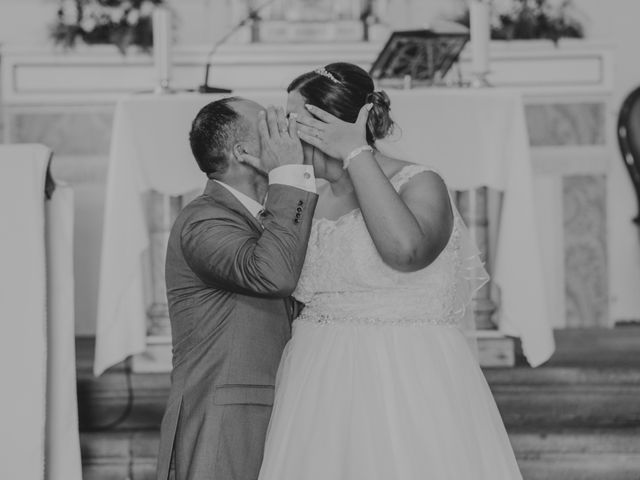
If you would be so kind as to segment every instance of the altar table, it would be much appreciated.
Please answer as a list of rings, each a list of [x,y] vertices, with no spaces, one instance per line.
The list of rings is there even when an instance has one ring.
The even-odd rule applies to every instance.
[[[380,148],[410,161],[432,166],[441,173],[452,190],[465,190],[485,186],[504,192],[498,233],[496,258],[493,264],[493,281],[499,286],[501,298],[497,318],[501,333],[521,337],[525,356],[532,366],[540,365],[553,354],[554,344],[545,295],[540,246],[534,212],[533,179],[522,98],[518,93],[499,89],[451,89],[390,90],[392,115],[398,126],[391,139],[382,143]],[[188,137],[191,122],[200,108],[221,96],[182,93],[170,95],[137,95],[124,97],[116,104],[107,187],[98,305],[96,344],[94,371],[96,375],[130,355],[144,352],[146,347],[146,323],[149,295],[143,266],[150,241],[143,195],[153,190],[166,195],[179,196],[204,187],[207,178],[199,170],[189,150]],[[284,105],[286,98],[284,92],[233,92],[266,105]]]

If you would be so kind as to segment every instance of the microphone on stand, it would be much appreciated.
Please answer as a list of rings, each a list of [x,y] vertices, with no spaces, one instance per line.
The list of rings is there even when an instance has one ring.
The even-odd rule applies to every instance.
[[[232,93],[230,89],[208,86],[209,75],[212,64],[211,59],[214,53],[234,34],[250,22],[256,20],[260,11],[275,2],[275,0],[267,0],[256,8],[250,9],[248,15],[244,18],[215,43],[207,55],[207,62],[205,66],[205,75],[203,84],[198,87],[198,92],[203,93]]]

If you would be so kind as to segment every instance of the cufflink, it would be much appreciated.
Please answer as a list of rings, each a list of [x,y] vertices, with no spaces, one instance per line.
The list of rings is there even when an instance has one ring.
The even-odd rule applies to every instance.
[[[303,176],[305,180],[306,179],[307,180],[311,178],[311,177],[310,173],[306,172],[305,172]]]

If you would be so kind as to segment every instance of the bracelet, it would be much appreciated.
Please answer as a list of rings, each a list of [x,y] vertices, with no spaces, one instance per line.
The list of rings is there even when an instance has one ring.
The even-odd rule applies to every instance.
[[[359,155],[360,154],[366,151],[372,152],[375,150],[369,145],[364,145],[357,148],[350,152],[343,162],[343,169],[347,169],[352,159]]]

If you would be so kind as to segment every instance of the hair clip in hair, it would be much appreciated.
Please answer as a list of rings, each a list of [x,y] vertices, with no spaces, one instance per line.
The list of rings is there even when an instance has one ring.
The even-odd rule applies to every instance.
[[[314,73],[318,74],[331,80],[332,82],[337,83],[342,83],[337,79],[336,79],[334,75],[327,71],[324,67],[321,67],[314,70]]]

